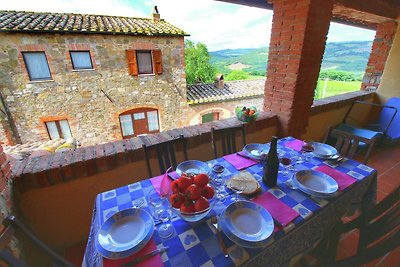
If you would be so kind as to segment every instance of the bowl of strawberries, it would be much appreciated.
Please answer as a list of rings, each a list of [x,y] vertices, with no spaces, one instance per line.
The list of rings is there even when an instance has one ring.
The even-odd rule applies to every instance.
[[[172,207],[173,212],[178,215],[184,220],[188,222],[196,222],[206,217],[211,210],[214,204],[215,204],[214,197],[215,192],[213,187],[209,183],[209,177],[206,173],[201,173],[194,175],[189,175],[183,172],[178,179],[174,180],[171,184],[171,189],[172,193],[169,198],[170,203]]]

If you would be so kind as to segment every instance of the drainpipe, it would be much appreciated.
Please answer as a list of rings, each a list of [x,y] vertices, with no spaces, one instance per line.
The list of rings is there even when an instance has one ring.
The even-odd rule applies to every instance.
[[[1,103],[4,108],[4,112],[7,118],[9,129],[10,127],[12,135],[11,137],[15,140],[10,140],[11,142],[15,141],[15,143],[20,144],[22,144],[21,138],[20,137],[18,131],[11,113],[8,108],[8,106],[7,106],[1,91],[0,89],[0,99]]]

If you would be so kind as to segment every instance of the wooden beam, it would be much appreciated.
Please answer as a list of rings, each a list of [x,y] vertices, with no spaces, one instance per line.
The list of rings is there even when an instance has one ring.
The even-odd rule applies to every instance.
[[[229,3],[234,4],[243,5],[253,7],[262,8],[272,10],[274,5],[267,3],[267,0],[215,0],[217,1]]]
[[[393,4],[393,2],[380,1],[376,0],[335,0],[334,4],[339,4],[352,9],[375,15],[392,19],[397,19],[400,15],[400,2],[397,2],[397,4]]]

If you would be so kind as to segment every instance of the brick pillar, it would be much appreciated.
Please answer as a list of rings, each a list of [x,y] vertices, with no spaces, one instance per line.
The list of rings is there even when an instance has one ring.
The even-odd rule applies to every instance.
[[[394,21],[389,21],[378,25],[372,48],[365,72],[361,86],[361,90],[376,90],[379,86],[385,65],[387,59],[392,45],[397,28],[397,23]]]
[[[273,112],[278,114],[282,127],[282,134],[300,137],[301,133],[305,132],[313,99],[326,42],[327,35],[332,15],[332,2],[328,0],[273,0],[274,11],[267,71],[267,78],[265,86],[264,110]]]

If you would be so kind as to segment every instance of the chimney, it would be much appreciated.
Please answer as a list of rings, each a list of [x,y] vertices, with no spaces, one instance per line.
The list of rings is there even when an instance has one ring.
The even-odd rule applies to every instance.
[[[222,74],[217,74],[217,75],[215,79],[215,84],[216,88],[221,89],[225,88],[224,87],[224,78]]]
[[[152,17],[153,21],[159,21],[160,19],[160,14],[159,14],[157,6],[154,6],[152,12]]]

